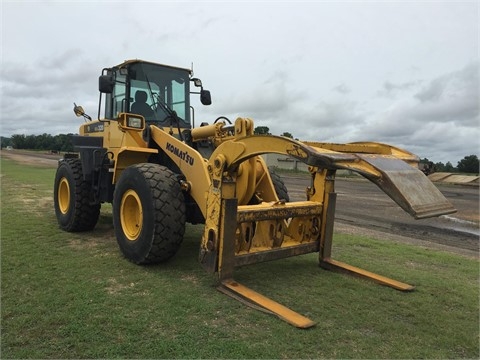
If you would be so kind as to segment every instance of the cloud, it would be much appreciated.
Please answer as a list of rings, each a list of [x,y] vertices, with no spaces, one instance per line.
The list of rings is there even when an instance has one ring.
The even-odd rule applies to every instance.
[[[362,132],[369,134],[372,138],[399,145],[408,149],[418,149],[420,157],[431,157],[439,161],[445,161],[445,158],[454,163],[455,159],[460,159],[467,155],[478,154],[479,150],[480,129],[479,94],[479,62],[469,64],[461,70],[450,72],[429,81],[422,89],[411,96],[400,99],[387,108],[368,120]],[[359,136],[360,131],[356,131]]]
[[[393,83],[389,81],[384,82],[382,89],[377,92],[377,95],[381,97],[392,98],[394,98],[399,92],[411,90],[413,88],[418,86],[421,82],[421,80],[417,80],[415,81],[411,81],[398,84]]]
[[[422,103],[446,100],[466,95],[470,97],[475,96],[478,101],[479,81],[479,73],[480,67],[478,61],[467,65],[463,69],[446,74],[433,80],[424,88],[415,95],[415,98],[419,99]]]
[[[419,101],[413,109],[416,116],[420,117],[425,121],[454,122],[462,126],[475,127],[478,129],[480,117],[479,116],[479,103],[480,99],[479,76],[480,67],[479,62],[475,62],[458,71],[452,72],[439,77],[433,80],[413,97]]]
[[[343,83],[342,83],[340,84],[339,84],[332,89],[333,90],[341,94],[347,94],[351,92],[350,88]]]
[[[237,114],[238,116],[251,117],[255,119],[262,119],[263,122],[274,121],[274,119],[278,119],[280,115],[288,112],[290,107],[297,101],[302,99],[305,95],[301,91],[297,90],[289,85],[289,79],[287,74],[281,71],[276,71],[263,81],[242,92],[234,92],[223,98],[216,106],[215,110],[224,113]]]
[[[251,87],[248,92],[229,94],[214,102],[211,109],[206,110],[212,117],[219,113],[225,115],[233,121],[239,116],[253,118],[256,126],[267,126],[272,134],[278,135],[284,132],[289,132],[296,138],[314,141],[348,141],[348,136],[355,127],[360,125],[364,122],[365,116],[359,109],[357,102],[346,98],[331,100],[323,100],[317,94],[309,93],[306,89],[298,88],[286,72],[280,71],[275,71],[267,79],[260,83]]]
[[[324,101],[320,100],[312,104],[308,102],[298,102],[292,106],[287,114],[282,117],[287,120],[274,124],[273,131],[274,134],[280,134],[286,131],[290,132],[296,138],[303,140],[330,142],[346,142],[351,141],[351,135],[355,128],[362,125],[365,120],[365,114],[359,109],[358,104],[354,101],[345,99],[334,101]]]
[[[246,116],[254,118],[256,126],[268,126],[273,134],[280,134],[286,131],[292,133],[296,139],[331,142],[376,141],[400,147],[413,152],[421,157],[427,157],[433,161],[451,162],[455,165],[457,161],[468,155],[479,153],[480,124],[478,104],[478,62],[467,66],[460,70],[450,72],[427,81],[416,80],[399,83],[388,81],[384,83],[384,90],[399,97],[386,107],[378,109],[378,103],[374,109],[368,107],[369,101],[357,100],[347,92],[348,88],[343,82],[333,89],[346,92],[342,97],[324,98],[318,94],[306,92],[292,86],[290,77],[286,73],[276,72],[258,86],[252,87],[248,93],[234,94],[222,100],[215,110],[219,109],[230,114],[233,121],[236,116]]]
[[[444,122],[453,123],[460,126],[474,128],[478,129],[480,119],[479,114],[479,73],[480,67],[478,61],[468,65],[461,70],[452,72],[439,77],[432,80],[420,91],[414,95],[414,101],[413,105],[405,110],[406,115],[419,121],[428,122]]]
[[[84,107],[92,111],[96,111],[98,104],[98,92],[97,85],[94,79],[98,76],[97,67],[86,58],[82,50],[72,48],[60,53],[41,58],[35,64],[20,62],[3,62],[0,74],[0,88],[2,125],[1,123],[2,136],[17,134],[35,134],[50,133],[54,135],[60,133],[77,132],[79,123],[74,121],[75,117],[72,111],[74,102],[81,102]]]

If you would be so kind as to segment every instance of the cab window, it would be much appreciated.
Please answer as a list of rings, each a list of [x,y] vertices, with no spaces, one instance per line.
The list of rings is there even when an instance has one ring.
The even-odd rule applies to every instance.
[[[135,63],[129,68],[130,84],[129,112],[141,112],[147,121],[155,122],[162,126],[169,126],[172,119],[172,112],[175,111],[178,118],[179,118],[181,127],[190,127],[189,81],[189,72],[185,70],[144,63]],[[134,104],[140,102],[146,102],[146,105]]]

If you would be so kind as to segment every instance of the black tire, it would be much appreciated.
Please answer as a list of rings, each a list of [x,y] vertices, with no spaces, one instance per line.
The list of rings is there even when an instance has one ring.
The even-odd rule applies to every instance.
[[[290,202],[290,200],[287,188],[284,183],[283,179],[271,168],[269,168],[270,177],[271,177],[275,191],[279,199],[279,200],[283,200],[287,202]]]
[[[179,184],[174,173],[164,166],[150,163],[132,165],[123,171],[116,185],[113,200],[113,220],[117,241],[122,252],[127,259],[137,264],[147,264],[164,262],[176,254],[183,240],[185,229],[185,208],[184,197]]]
[[[91,195],[91,184],[83,179],[82,165],[80,159],[65,159],[59,163],[56,174],[54,185],[54,206],[57,219],[60,228],[66,231],[73,232],[88,231],[93,229],[97,223],[100,212],[100,204],[91,205],[89,200]]]

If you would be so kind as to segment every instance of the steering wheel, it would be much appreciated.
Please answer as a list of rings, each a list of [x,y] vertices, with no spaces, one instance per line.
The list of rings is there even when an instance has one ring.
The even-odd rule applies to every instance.
[[[219,117],[213,122],[216,123],[220,120],[226,120],[229,124],[233,124],[232,123],[228,118],[224,116],[221,116]]]

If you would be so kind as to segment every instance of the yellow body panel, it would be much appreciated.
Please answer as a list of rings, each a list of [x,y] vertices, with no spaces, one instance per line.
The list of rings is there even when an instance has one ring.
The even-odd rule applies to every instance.
[[[125,119],[130,114],[121,113],[119,117],[118,121],[107,121],[97,120],[84,124],[80,129],[80,135],[87,136],[103,137],[103,147],[107,149],[112,155],[111,160],[114,160],[114,170],[113,183],[117,183],[116,182],[124,169],[131,165],[139,163],[147,162],[149,155],[158,153],[158,150],[149,148],[147,142],[143,139],[142,135],[145,125],[138,129],[128,128],[125,124]],[[92,127],[98,129],[94,132],[87,132],[86,130]],[[137,114],[135,117],[139,117]]]

